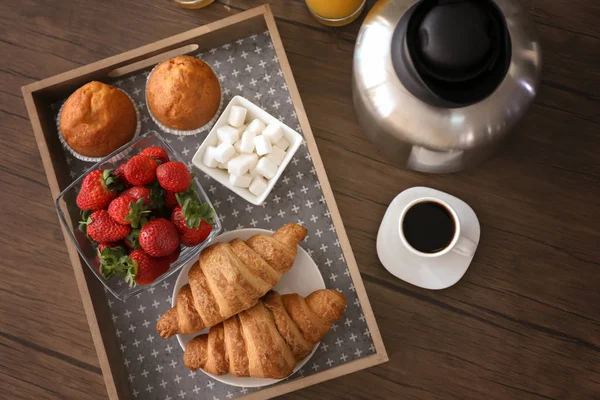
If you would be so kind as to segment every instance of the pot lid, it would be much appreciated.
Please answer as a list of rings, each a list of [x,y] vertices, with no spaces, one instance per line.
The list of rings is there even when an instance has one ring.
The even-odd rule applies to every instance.
[[[424,102],[434,105],[446,107],[461,107],[480,101],[491,94],[502,81],[508,69],[511,57],[510,38],[503,15],[492,0],[422,0],[409,9],[396,26],[392,43],[392,60],[399,78],[412,93]]]

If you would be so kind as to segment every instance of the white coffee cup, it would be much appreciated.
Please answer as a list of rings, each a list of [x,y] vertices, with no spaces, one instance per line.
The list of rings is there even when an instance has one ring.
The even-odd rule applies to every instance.
[[[455,210],[446,202],[437,198],[431,197],[421,197],[410,202],[403,209],[399,219],[399,232],[402,242],[406,248],[416,255],[423,257],[438,257],[446,254],[452,252],[465,257],[472,257],[476,251],[477,245],[473,240],[461,235],[461,223]],[[424,202],[434,202],[444,207],[452,217],[454,221],[455,232],[453,237],[449,244],[443,249],[437,252],[431,253],[427,253],[417,250],[409,243],[404,234],[403,223],[407,212],[415,205]]]

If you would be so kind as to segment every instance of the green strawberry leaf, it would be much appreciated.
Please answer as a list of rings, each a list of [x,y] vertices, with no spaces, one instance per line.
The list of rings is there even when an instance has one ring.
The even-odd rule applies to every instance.
[[[150,205],[150,209],[158,209],[163,208],[165,204],[164,200],[165,196],[165,191],[160,185],[158,181],[154,181],[154,182],[148,186],[151,190],[150,199],[151,200]]]
[[[120,264],[124,273],[124,281],[132,288],[136,286],[137,267],[137,263],[128,256],[125,256],[121,258]]]
[[[79,222],[78,228],[79,230],[87,235],[87,227],[92,221],[90,217],[92,213],[92,211],[88,210],[81,210],[80,215],[81,219]]]
[[[116,274],[122,274],[122,267],[120,263],[121,258],[127,255],[127,252],[125,248],[121,246],[115,247],[105,247],[102,252],[98,251],[98,253],[100,260],[99,271],[106,281],[112,278]]]
[[[119,192],[124,190],[124,184],[120,181],[119,177],[112,173],[114,171],[111,169],[105,169],[102,176],[103,183],[109,190]]]
[[[146,207],[144,198],[139,198],[136,203],[132,202],[129,203],[130,210],[128,214],[124,219],[131,222],[131,228],[138,228],[144,225],[148,222],[147,217],[151,211]]]
[[[182,205],[182,214],[186,221],[186,225],[190,228],[198,228],[202,220],[203,220],[210,225],[213,225],[214,223],[213,219],[216,215],[215,211],[206,203],[200,203],[197,199],[193,199],[189,197],[186,197]]]
[[[139,243],[139,239],[140,229],[138,228],[134,228],[126,238],[125,240],[127,240],[131,246],[133,250],[140,249],[141,249],[141,247]]]

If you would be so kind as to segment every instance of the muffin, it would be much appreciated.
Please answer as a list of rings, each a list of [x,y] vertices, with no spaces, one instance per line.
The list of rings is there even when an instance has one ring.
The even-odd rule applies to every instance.
[[[67,100],[63,106],[60,117],[60,129],[67,144],[78,154],[88,157],[104,157],[133,139],[137,125],[136,111],[130,98],[122,91],[104,83],[92,81],[77,89]]]
[[[160,63],[153,71],[149,77],[146,88],[146,98],[149,110],[157,121],[168,128],[186,131],[198,129],[210,122],[218,111],[221,99],[221,91],[218,79],[212,69],[204,62],[194,57],[188,56],[179,56]]]

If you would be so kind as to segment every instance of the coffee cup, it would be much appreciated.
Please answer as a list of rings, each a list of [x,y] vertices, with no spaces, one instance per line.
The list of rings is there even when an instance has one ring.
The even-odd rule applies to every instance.
[[[476,251],[477,243],[461,234],[461,223],[455,210],[445,201],[432,197],[422,197],[412,201],[405,206],[401,213],[399,220],[399,234],[404,246],[413,253],[422,257],[438,257],[451,252],[464,257],[472,257]]]

